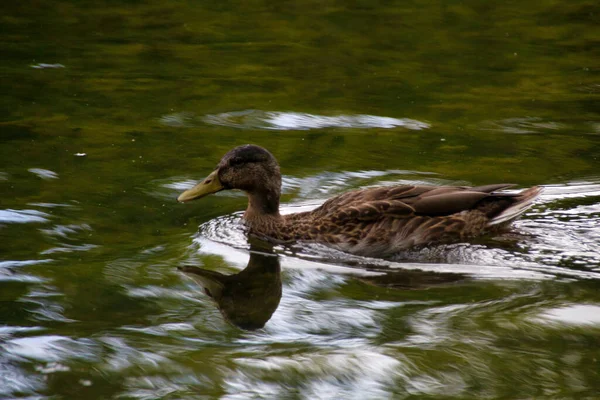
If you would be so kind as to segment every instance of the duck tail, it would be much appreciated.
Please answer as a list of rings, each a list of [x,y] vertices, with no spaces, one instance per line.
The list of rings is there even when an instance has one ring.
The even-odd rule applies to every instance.
[[[489,221],[488,226],[492,226],[500,224],[508,224],[521,215],[531,207],[536,199],[543,190],[544,189],[538,186],[534,186],[515,195],[515,202]]]

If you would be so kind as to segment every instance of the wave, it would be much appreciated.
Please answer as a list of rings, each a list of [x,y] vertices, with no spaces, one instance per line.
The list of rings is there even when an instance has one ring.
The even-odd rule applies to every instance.
[[[311,114],[307,113],[278,111],[267,111],[248,109],[250,110],[235,111],[216,114],[211,114],[198,118],[192,113],[184,112],[166,115],[160,118],[160,122],[169,126],[186,127],[193,126],[200,122],[208,124],[244,129],[285,130],[305,130],[331,128],[358,128],[363,129],[376,128],[385,129],[402,128],[412,130],[430,129],[430,124],[417,120],[405,118],[397,118],[362,114],[329,116]]]

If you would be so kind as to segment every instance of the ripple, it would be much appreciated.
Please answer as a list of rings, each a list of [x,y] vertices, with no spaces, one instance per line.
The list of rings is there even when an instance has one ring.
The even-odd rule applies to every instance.
[[[183,399],[203,398],[197,396],[196,393],[201,393],[207,390],[205,386],[209,386],[206,378],[202,376],[195,376],[194,371],[186,369],[168,377],[157,376],[128,377],[125,381],[125,392],[119,395],[120,398],[147,400],[172,398]]]
[[[131,368],[139,368],[148,371],[158,371],[162,369],[171,364],[167,354],[159,354],[156,352],[136,349],[135,344],[130,345],[126,339],[114,336],[105,336],[97,339],[111,350],[110,355],[106,356],[103,360],[105,364],[104,368],[110,371],[123,372]]]
[[[120,329],[138,332],[154,336],[166,337],[171,335],[175,332],[193,332],[195,329],[193,325],[188,323],[168,323],[157,326],[142,327],[132,326],[124,326]]]
[[[96,360],[97,345],[90,339],[72,339],[67,337],[55,335],[46,335],[40,336],[13,339],[6,342],[4,348],[8,355],[12,358],[18,360],[22,358],[45,362],[63,362],[70,359],[91,360]]]
[[[70,207],[72,207],[73,206],[68,204],[52,203],[41,202],[37,202],[35,203],[28,203],[28,205],[33,206],[47,208]]]
[[[64,239],[68,238],[72,235],[77,234],[83,231],[92,231],[90,224],[82,224],[56,225],[49,229],[42,229],[41,231],[47,235]]]
[[[341,277],[313,270],[314,271],[295,271],[293,282],[283,288],[284,295],[278,308],[262,332],[249,335],[247,339],[240,342],[249,344],[286,343],[303,343],[324,348],[329,348],[333,346],[340,348],[355,348],[359,346],[367,345],[369,338],[375,337],[380,333],[382,328],[379,322],[380,310],[368,307],[358,301],[340,299],[324,301],[317,294],[327,292],[345,281]]]
[[[44,376],[37,374],[33,374],[27,369],[14,366],[0,358],[0,397],[4,399],[16,399],[17,395],[21,395],[18,398],[22,398],[34,400],[45,398],[38,395],[30,397],[20,397],[24,394],[36,394],[44,388]]]
[[[196,118],[194,114],[190,112],[181,112],[162,116],[159,120],[163,125],[174,127],[191,127],[196,125]]]
[[[294,112],[286,112],[251,110],[237,111],[211,115],[206,115],[203,119],[205,123],[238,128],[278,130],[302,130],[332,128],[375,128],[390,129],[399,127],[412,130],[428,129],[431,125],[416,120],[367,115],[350,115],[326,116]]]
[[[57,63],[52,64],[48,63],[40,63],[36,64],[30,65],[31,68],[36,69],[61,69],[66,67],[63,64]]]
[[[198,182],[190,179],[186,179],[181,181],[176,181],[162,184],[161,186],[168,189],[172,189],[176,191],[183,191],[189,189],[194,186]]]
[[[65,317],[64,314],[65,308],[61,301],[64,296],[57,288],[49,285],[37,285],[39,286],[32,287],[26,295],[19,299],[20,302],[28,304],[28,308],[32,319],[39,321],[68,323],[75,322],[75,320]]]
[[[63,244],[62,246],[50,248],[39,253],[45,255],[59,253],[67,253],[83,251],[88,251],[100,247],[99,245],[89,244],[77,245]]]
[[[147,285],[143,287],[136,286],[132,286],[124,285],[128,295],[135,298],[152,299],[169,299],[186,300],[190,300],[191,297],[189,292],[182,292],[181,290],[161,287],[159,286]]]
[[[547,202],[559,200],[590,197],[600,197],[600,183],[594,178],[591,180],[586,180],[569,182],[562,184],[544,185],[544,190],[539,198],[543,202]]]
[[[194,126],[199,119],[208,124],[245,129],[288,130],[304,130],[334,128],[356,128],[363,129],[376,128],[385,129],[402,128],[412,130],[421,130],[431,128],[428,123],[406,118],[401,119],[389,117],[359,114],[355,115],[349,115],[327,116],[295,112],[265,111],[251,109],[247,110],[208,115],[198,119],[193,113],[183,112],[166,115],[160,118],[161,123],[168,126],[183,127]]]
[[[468,388],[467,384],[458,372],[439,372],[435,376],[424,374],[411,378],[407,388],[408,393],[415,395],[424,395],[440,397],[457,396],[461,395]]]
[[[48,263],[53,261],[55,260],[49,259],[45,259],[43,260],[26,260],[20,261],[14,260],[0,261],[0,269],[5,268],[9,268],[26,266],[39,264],[44,263]]]
[[[519,117],[515,118],[509,118],[497,121],[487,121],[482,123],[481,130],[489,130],[515,134],[527,134],[566,129],[565,125],[561,123],[550,121],[546,121],[541,118],[535,117]]]
[[[575,304],[547,310],[540,315],[535,320],[536,322],[554,324],[579,325],[595,325],[600,327],[600,305],[584,304]]]
[[[54,261],[50,259],[45,259],[43,260],[12,260],[0,261],[0,282],[17,282],[38,283],[42,283],[46,281],[46,279],[26,274],[20,274],[15,272],[14,269],[17,268],[40,264],[44,263],[48,263]]]
[[[36,223],[47,222],[50,215],[46,213],[36,210],[20,210],[6,209],[4,210],[0,210],[0,223]]]
[[[539,263],[554,266],[566,265],[582,271],[591,271],[600,272],[600,204],[600,184],[594,181],[572,182],[562,185],[547,185],[540,199],[541,207],[536,207],[528,212],[528,218],[517,222],[516,226],[531,236],[530,240],[522,245],[523,249],[527,245],[527,252],[524,256]],[[576,199],[580,199],[578,204],[573,204]]]
[[[282,177],[282,191],[284,194],[295,193],[298,198],[315,200],[320,198],[325,199],[331,196],[352,188],[375,186],[383,186],[407,184],[449,184],[449,181],[434,178],[435,173],[393,169],[380,171],[376,170],[347,171],[335,172],[325,172],[310,176],[301,178],[286,176]],[[427,177],[427,179],[416,179],[416,177]]]
[[[37,283],[41,283],[46,282],[46,279],[29,275],[23,274],[18,274],[11,271],[7,269],[0,269],[0,282],[16,282]]]
[[[28,171],[32,173],[45,180],[58,179],[58,174],[52,171],[46,169],[36,168],[30,168]]]
[[[16,334],[32,332],[44,330],[43,329],[42,327],[32,327],[10,326],[0,326],[0,338],[4,339],[9,336]]]
[[[209,242],[203,242],[201,238],[207,238],[214,242],[226,244],[235,248],[242,249],[249,249],[249,245],[247,241],[247,232],[242,220],[243,211],[220,217],[219,217],[202,224],[199,228],[198,236],[193,240],[202,247],[204,251],[211,251],[210,248],[214,244]],[[236,257],[236,258],[239,263],[239,257]],[[231,261],[235,263],[235,260],[228,260]]]
[[[407,371],[407,361],[397,354],[389,355],[372,346],[366,346],[361,348],[314,351],[292,355],[288,357],[272,356],[258,358],[240,357],[234,361],[244,370],[231,371],[230,377],[225,381],[227,399],[246,399],[248,393],[258,393],[262,396],[277,398],[285,397],[289,381],[293,380],[294,386],[298,385],[297,378],[302,380],[299,385],[301,398],[319,399],[328,398],[361,399],[368,393],[368,398],[389,398],[394,391],[397,378],[408,382]],[[272,377],[274,373],[280,378],[274,383],[265,385],[268,377]]]
[[[600,233],[598,229],[600,225],[600,217],[578,220],[574,219],[567,221],[562,221],[559,214],[546,214],[546,218],[539,220],[530,220],[524,221],[517,226],[532,233],[535,237],[527,244],[522,244],[528,248],[528,257],[544,264],[557,265],[568,263],[600,271],[597,267],[600,260]]]

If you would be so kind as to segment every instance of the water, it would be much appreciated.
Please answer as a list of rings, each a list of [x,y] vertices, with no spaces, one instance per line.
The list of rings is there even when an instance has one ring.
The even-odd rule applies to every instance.
[[[86,5],[61,0],[48,5],[30,1],[1,4],[0,191],[0,399],[358,398],[433,399],[529,398],[594,399],[600,397],[600,134],[597,5],[590,1],[510,3],[339,3],[165,2],[145,1]],[[544,186],[543,195],[508,234],[478,240],[405,252],[389,259],[358,257],[315,245],[269,246],[247,240],[240,218],[247,200],[238,192],[224,192],[183,206],[175,201],[178,194],[209,173],[227,150],[245,142],[265,146],[280,160],[283,176],[282,212],[310,210],[332,196],[358,187],[412,183],[440,185],[512,182],[519,187]],[[210,296],[197,281],[176,269],[184,265],[232,276],[237,291],[208,280]]]

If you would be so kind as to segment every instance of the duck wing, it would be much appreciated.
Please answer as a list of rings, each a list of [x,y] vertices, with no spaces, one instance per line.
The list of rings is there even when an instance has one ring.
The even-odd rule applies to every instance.
[[[328,218],[334,223],[344,223],[352,220],[365,221],[372,221],[383,218],[405,218],[413,216],[447,216],[465,211],[482,208],[482,212],[491,217],[515,202],[518,194],[506,193],[496,191],[508,188],[511,184],[498,184],[475,187],[455,186],[440,186],[408,185],[372,188],[349,192],[333,198],[329,200],[312,213],[317,218]],[[489,203],[496,203],[496,207],[489,207]]]

